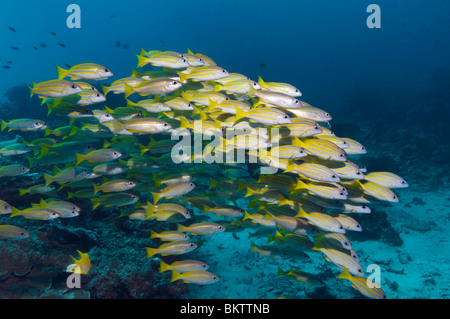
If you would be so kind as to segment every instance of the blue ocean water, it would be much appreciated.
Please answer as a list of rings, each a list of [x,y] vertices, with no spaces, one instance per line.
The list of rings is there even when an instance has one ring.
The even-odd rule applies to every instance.
[[[329,112],[333,117],[330,128],[339,136],[349,137],[362,143],[369,152],[360,159],[368,171],[393,171],[408,181],[410,188],[395,190],[401,203],[374,202],[372,214],[355,216],[363,227],[363,232],[348,235],[364,265],[376,264],[382,267],[382,286],[388,299],[448,298],[449,246],[448,242],[449,204],[449,141],[446,135],[450,93],[450,21],[450,4],[446,0],[420,1],[268,1],[205,1],[65,1],[22,2],[3,0],[0,6],[0,118],[6,121],[25,117],[45,119],[47,110],[36,101],[32,103],[24,86],[56,78],[56,67],[91,62],[107,66],[115,75],[104,84],[130,75],[141,49],[184,52],[189,49],[207,55],[228,71],[242,73],[253,79],[289,83],[299,88],[303,94],[300,99]],[[296,296],[302,298],[362,298],[348,283],[335,278],[341,271],[319,258],[303,263],[266,259],[251,251],[247,232],[218,234],[202,240],[202,245],[190,257],[204,260],[221,279],[219,284],[205,285],[170,283],[170,276],[159,273],[159,258],[146,260],[144,247],[154,243],[147,241],[152,227],[111,215],[105,209],[98,218],[82,222],[72,219],[50,222],[16,220],[19,226],[30,226],[31,238],[19,241],[3,241],[1,247],[0,298],[274,298],[282,296]],[[83,278],[81,291],[66,288],[64,268],[77,249],[90,255],[92,262],[91,274]],[[309,272],[320,273],[325,287],[310,287],[299,281],[294,284],[276,275],[278,268],[288,269],[292,265]],[[23,208],[39,200],[39,196],[25,199],[12,190],[19,185],[28,185],[25,177],[14,179],[2,177],[1,199]],[[68,6],[74,2],[81,8],[81,28],[67,28]],[[381,28],[369,28],[367,6],[377,3],[381,11]],[[0,141],[15,139],[16,132],[2,131]],[[69,124],[60,118],[54,118],[54,127]],[[0,224],[12,223],[8,216],[0,215]],[[6,263],[6,253],[14,263]],[[22,275],[28,282],[15,280]],[[34,178],[43,172],[36,169]],[[169,256],[170,263],[178,259]]]

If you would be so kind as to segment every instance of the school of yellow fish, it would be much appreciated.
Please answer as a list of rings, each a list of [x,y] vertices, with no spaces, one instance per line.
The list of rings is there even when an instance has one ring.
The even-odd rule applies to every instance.
[[[398,202],[398,197],[391,189],[407,187],[407,182],[396,174],[388,172],[369,172],[358,164],[359,156],[366,153],[364,145],[350,138],[337,136],[330,128],[331,114],[298,99],[302,94],[296,86],[280,82],[255,81],[242,74],[230,72],[219,66],[209,57],[200,53],[142,50],[138,57],[138,68],[151,64],[152,71],[141,72],[133,70],[130,77],[117,79],[108,86],[102,84],[103,94],[92,83],[109,79],[114,75],[108,68],[94,63],[79,64],[67,69],[57,67],[57,78],[30,86],[31,96],[37,95],[49,112],[67,118],[67,126],[51,128],[41,119],[21,118],[1,123],[1,129],[42,132],[42,138],[3,145],[0,149],[1,156],[27,156],[29,165],[13,164],[0,167],[0,179],[46,170],[42,175],[44,182],[26,189],[19,189],[20,195],[39,194],[43,197],[58,195],[20,209],[9,205],[6,199],[0,200],[0,214],[31,219],[75,218],[81,214],[91,214],[80,210],[70,199],[92,201],[92,210],[113,207],[122,210],[120,217],[142,221],[153,220],[166,224],[169,230],[148,234],[157,245],[146,248],[147,257],[161,256],[160,272],[172,271],[171,281],[182,280],[187,283],[212,284],[220,277],[208,271],[209,265],[201,261],[186,259],[167,264],[163,256],[186,254],[199,247],[189,237],[254,229],[253,237],[267,237],[268,245],[255,245],[249,241],[249,248],[265,258],[294,258],[290,271],[279,270],[278,275],[291,277],[313,286],[317,280],[315,275],[302,272],[301,260],[307,254],[320,253],[343,272],[336,278],[349,280],[353,288],[368,298],[385,298],[382,288],[368,286],[359,258],[345,234],[352,231],[363,231],[352,215],[371,213],[368,204],[377,201]],[[25,239],[31,235],[25,229],[3,223],[0,227],[0,240]],[[67,270],[86,274],[92,266],[88,254],[78,251],[80,257]],[[107,94],[123,94],[128,106],[96,108],[96,104],[107,101]]]

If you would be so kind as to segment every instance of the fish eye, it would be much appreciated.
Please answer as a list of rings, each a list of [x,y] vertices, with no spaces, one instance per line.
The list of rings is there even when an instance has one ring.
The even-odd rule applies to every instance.
[[[74,215],[78,213],[74,210],[70,213]]]
[[[193,187],[195,185],[192,183],[190,183],[190,186]]]
[[[344,157],[344,155],[343,154],[339,154],[340,157]]]
[[[76,85],[72,85],[71,87],[72,89],[76,89],[78,87]]]
[[[86,173],[88,172],[86,168],[83,172]]]
[[[113,152],[113,155],[117,155],[117,152]]]
[[[10,209],[8,208],[10,207],[5,205],[4,208],[5,210]]]
[[[27,168],[26,167],[22,167],[22,170],[26,170]]]
[[[106,67],[104,71],[106,72],[110,72],[109,71]]]
[[[407,183],[403,180],[402,179],[401,184],[405,184]]]
[[[315,126],[314,129],[318,130],[319,128],[319,126]]]
[[[294,100],[296,101],[293,103],[298,104],[299,104],[299,101],[298,100]]]
[[[295,93],[298,93],[300,91],[297,89],[296,88]]]
[[[360,149],[365,150],[365,147],[364,146]]]
[[[361,172],[357,171],[359,172],[356,172],[356,175],[361,175]]]
[[[360,269],[357,270],[359,271],[357,272],[362,273],[362,270]]]
[[[336,175],[334,175],[330,176],[334,179],[336,178]]]
[[[166,123],[163,124],[165,128],[166,127],[169,125]]]
[[[188,246],[193,247],[194,247],[194,244],[192,243]]]
[[[328,113],[326,113],[325,116],[328,117],[331,115]]]
[[[131,195],[132,199],[136,199],[136,195],[132,195],[132,197]]]
[[[341,194],[339,195],[344,196],[344,193],[342,192],[339,193]]]
[[[218,277],[214,276],[213,278],[214,280],[218,279]]]
[[[222,69],[222,73],[226,73],[226,70],[224,69]]]
[[[35,125],[39,125],[39,122],[35,122]]]
[[[392,198],[395,200],[397,197],[394,195]]]
[[[53,211],[52,216],[56,216],[56,212],[54,212]]]
[[[133,185],[134,183],[133,182],[129,182],[129,185]]]
[[[205,268],[206,268],[206,264],[203,264],[202,267]]]
[[[97,97],[100,97],[100,95],[101,94],[97,93]]]
[[[177,83],[177,81],[173,81],[173,85],[176,85]]]
[[[286,115],[285,114],[284,119],[288,119],[289,117]]]

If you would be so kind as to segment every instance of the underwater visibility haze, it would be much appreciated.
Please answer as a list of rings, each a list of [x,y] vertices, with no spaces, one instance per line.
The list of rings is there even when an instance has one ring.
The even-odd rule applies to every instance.
[[[450,4],[445,0],[421,1],[236,1],[50,1],[22,3],[3,0],[0,15],[0,299],[446,299],[449,295],[449,168],[450,143],[446,133],[450,102]]]

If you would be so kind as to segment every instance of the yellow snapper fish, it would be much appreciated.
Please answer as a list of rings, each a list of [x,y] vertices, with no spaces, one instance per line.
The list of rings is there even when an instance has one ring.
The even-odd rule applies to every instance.
[[[318,122],[324,122],[331,121],[332,119],[331,115],[327,112],[321,109],[307,105],[302,105],[302,107],[293,109],[289,108],[285,108],[284,110],[291,113],[297,117],[303,119],[307,119]]]
[[[180,261],[176,261],[171,264],[168,264],[162,261],[160,263],[160,271],[161,273],[169,270],[174,270],[180,273],[182,273],[190,271],[203,270],[207,270],[210,266],[205,263],[200,261],[194,260],[182,260]]]
[[[249,90],[249,95],[255,95],[260,100],[254,106],[259,106],[260,104],[264,104],[270,106],[285,108],[293,109],[297,108],[301,108],[302,106],[301,102],[294,97],[283,93],[267,91],[263,90],[255,90],[251,86]]]
[[[347,160],[346,155],[345,157],[346,152],[340,148],[335,144],[329,141],[315,138],[310,138],[300,139],[294,136],[291,144],[303,148],[309,155],[318,157],[318,158],[326,160],[343,161]]]
[[[110,128],[113,133],[117,133],[123,130],[125,130],[131,133],[151,134],[156,133],[161,133],[167,131],[173,127],[167,122],[157,118],[145,117],[136,117],[138,118],[133,118],[123,123],[113,119],[111,128]]]
[[[105,181],[105,182],[98,186],[94,184],[93,185],[94,191],[94,195],[98,193],[99,192],[107,192],[105,193],[114,192],[120,192],[129,190],[135,187],[136,183],[132,181],[124,179],[113,179],[115,180]]]
[[[49,80],[47,81],[41,82],[37,84],[33,82],[33,87],[30,87],[30,95],[36,94],[41,97],[50,98],[60,98],[64,97],[81,92],[82,88],[78,85],[72,82],[64,80]]]
[[[182,280],[186,283],[193,283],[201,285],[210,284],[212,284],[217,282],[221,279],[219,277],[207,271],[201,270],[190,271],[182,273],[180,273],[176,270],[172,270],[172,273],[171,282],[178,280]]]
[[[168,78],[158,78],[154,79],[143,81],[134,86],[131,86],[125,83],[124,88],[125,97],[127,97],[134,93],[138,93],[142,96],[172,93],[182,86],[182,82]]]
[[[342,273],[336,277],[340,279],[350,280],[352,287],[365,296],[372,299],[383,299],[387,297],[384,292],[381,288],[375,287],[369,287],[368,283],[367,283],[369,279],[357,276],[352,276],[348,270],[348,269],[344,267]]]
[[[12,120],[9,122],[1,121],[1,129],[2,131],[8,128],[10,132],[12,130],[29,131],[35,131],[44,130],[48,127],[46,123],[44,121],[40,120],[24,118],[25,119],[18,119]]]
[[[163,241],[186,241],[190,239],[190,237],[184,233],[183,232],[175,231],[164,231],[160,233],[158,233],[152,230],[151,232],[150,239],[158,238]]]
[[[153,54],[149,56],[145,56],[143,49],[140,55],[137,55],[138,61],[137,67],[142,67],[150,63],[151,65],[155,66],[171,68],[176,69],[185,68],[189,67],[188,59],[181,54],[175,52],[169,51],[164,51]]]
[[[88,168],[82,167],[72,167],[70,166],[66,168],[61,170],[59,168],[55,167],[54,175],[51,175],[44,173],[45,184],[48,185],[54,182],[63,183],[81,180],[88,177],[92,174],[92,170]]]
[[[197,235],[210,235],[219,233],[225,231],[225,227],[219,224],[211,222],[202,222],[200,223],[195,223],[188,226],[186,226],[179,224],[177,228],[177,231],[182,232],[189,232],[190,234]]]
[[[26,144],[22,143],[14,143],[0,148],[0,154],[3,156],[8,156],[25,154],[32,151],[33,149],[32,147]]]
[[[291,277],[297,280],[305,283],[309,285],[315,286],[320,284],[320,280],[314,275],[309,273],[296,270],[295,270],[291,267],[289,271],[284,271],[279,267],[278,269],[277,276],[284,276]]]
[[[370,182],[376,183],[376,184],[390,188],[404,188],[409,186],[409,185],[404,179],[397,175],[393,173],[389,172],[370,172],[364,176],[364,179]]]
[[[55,190],[55,186],[51,185],[39,184],[40,185],[35,185],[30,187],[27,189],[25,189],[19,188],[19,195],[22,196],[26,194],[44,194],[52,191]]]
[[[176,183],[169,186],[165,188],[158,193],[154,192],[152,192],[152,193],[154,200],[154,204],[156,204],[160,199],[165,198],[171,198],[183,195],[188,193],[194,189],[196,185],[194,183],[188,182],[179,182],[181,183]]]
[[[146,80],[136,77],[126,77],[121,79],[120,79],[113,82],[110,86],[102,85],[103,90],[103,94],[106,96],[109,92],[113,92],[115,94],[125,93],[125,84],[131,87],[133,87]]]
[[[76,257],[70,256],[72,259],[74,263],[68,266],[66,271],[75,273],[80,274],[87,274],[91,268],[91,261],[89,255],[86,253],[82,253],[81,251],[77,250],[77,251],[79,255],[79,259],[74,258]]]
[[[71,95],[66,97],[58,98],[47,98],[43,99],[41,104],[48,102],[50,103],[49,108],[49,113],[54,110],[57,110],[59,106],[72,106],[76,105],[81,106],[86,106],[106,101],[105,96],[96,90],[88,89],[83,89],[82,91]]]
[[[162,256],[177,255],[181,255],[190,252],[198,247],[195,243],[187,241],[173,241],[161,245],[157,248],[154,248],[146,247],[147,257],[148,259],[156,254],[160,254]]]
[[[66,77],[70,77],[72,81],[73,80],[78,80],[82,79],[87,80],[104,80],[114,75],[109,69],[97,64],[93,63],[83,63],[79,64],[73,66],[67,70],[57,66],[58,79],[62,79]]]
[[[321,252],[325,255],[326,259],[333,263],[338,267],[342,269],[347,268],[349,272],[356,276],[360,277],[364,277],[364,271],[358,262],[351,256],[338,250],[330,248],[325,248],[319,241],[313,249]]]
[[[192,218],[189,212],[184,206],[174,203],[161,203],[157,205],[154,205],[149,202],[147,202],[146,212],[148,218],[153,217],[155,213],[164,212],[173,212],[178,213],[182,215],[187,219],[188,219]]]
[[[286,83],[276,82],[266,82],[260,77],[259,76],[258,82],[260,86],[261,89],[264,90],[281,93],[294,97],[297,97],[302,95],[302,94],[299,89],[298,89],[292,85]]]
[[[139,200],[139,196],[133,194],[127,193],[117,193],[102,195],[97,198],[92,198],[93,195],[93,190],[88,196],[88,198],[91,197],[91,200],[94,210],[101,205],[107,207],[117,207],[135,204]]]
[[[98,150],[94,150],[86,154],[76,154],[76,165],[77,165],[84,161],[93,162],[106,162],[115,160],[122,156],[122,153],[116,150],[112,149],[100,149]]]
[[[22,216],[28,219],[45,220],[49,220],[54,219],[60,217],[60,215],[55,211],[51,209],[38,207],[34,208],[29,208],[22,210],[13,207],[12,210],[10,217],[21,216]]]
[[[13,225],[0,225],[0,239],[13,240],[18,240],[27,238],[31,235],[28,232],[21,228]]]
[[[179,72],[180,82],[183,83],[188,79],[195,81],[213,81],[225,77],[229,75],[228,71],[220,67],[216,66],[202,66],[200,67],[192,67],[188,68],[184,71]]]

